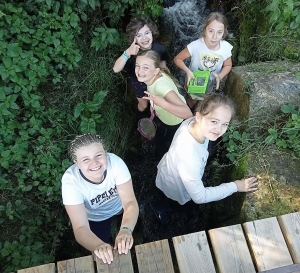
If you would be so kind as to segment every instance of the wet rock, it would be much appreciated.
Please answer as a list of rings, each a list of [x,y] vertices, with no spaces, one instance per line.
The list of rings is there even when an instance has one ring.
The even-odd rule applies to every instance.
[[[266,115],[274,115],[280,111],[280,107],[285,104],[291,103],[295,105],[300,105],[300,79],[299,75],[300,71],[300,63],[282,62],[263,62],[244,66],[234,67],[228,76],[226,84],[226,90],[228,95],[233,98],[238,109],[237,114],[240,118],[244,118],[249,117],[249,121],[254,116],[256,121],[258,121],[265,118]]]
[[[300,103],[300,63],[282,62],[270,62],[260,63],[239,67],[234,67],[232,71],[228,76],[225,88],[229,97],[233,99],[237,107],[237,115],[240,120],[247,119],[249,128],[260,125],[268,118],[273,118],[280,110],[281,106],[289,103],[299,107]],[[259,178],[259,189],[254,193],[247,193],[242,210],[243,221],[248,221],[280,215],[300,210],[300,160],[294,157],[287,151],[280,150],[275,146],[267,146],[261,152],[254,148],[247,153],[243,162],[237,169],[247,168],[246,176],[255,175]]]

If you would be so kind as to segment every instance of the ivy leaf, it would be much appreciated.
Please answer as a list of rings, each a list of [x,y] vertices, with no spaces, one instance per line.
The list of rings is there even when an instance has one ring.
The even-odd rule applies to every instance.
[[[74,117],[77,118],[78,118],[80,114],[85,108],[85,104],[83,103],[79,103],[75,108],[74,113]]]
[[[95,0],[89,0],[89,4],[92,9],[95,10]]]
[[[86,13],[82,12],[80,16],[83,21],[86,22],[87,22],[87,17]]]
[[[51,7],[51,4],[52,0],[46,0],[46,3],[49,8]]]
[[[12,61],[10,57],[6,56],[4,56],[3,55],[2,60],[4,64],[7,69],[10,69],[12,65]]]
[[[96,133],[96,123],[93,119],[89,118],[91,119],[84,118],[81,122],[80,127],[82,133]]]
[[[0,73],[2,80],[6,80],[8,78],[9,74],[9,72],[2,66],[0,66]]]
[[[288,105],[284,105],[281,107],[281,111],[286,114],[293,113],[297,113],[295,109],[295,106],[291,104],[286,104]]]

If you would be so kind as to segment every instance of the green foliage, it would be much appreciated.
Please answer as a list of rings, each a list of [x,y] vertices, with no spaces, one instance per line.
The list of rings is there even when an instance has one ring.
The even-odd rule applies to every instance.
[[[95,133],[97,132],[96,127],[96,122],[97,120],[100,125],[102,123],[101,116],[102,115],[96,114],[97,110],[99,110],[99,106],[102,104],[107,93],[106,91],[101,91],[94,94],[94,97],[92,101],[88,101],[85,103],[82,102],[76,105],[74,112],[74,116],[76,120],[79,116],[81,120],[80,125],[80,130],[83,134],[91,132],[91,133]]]
[[[287,32],[296,39],[300,39],[300,1],[290,0],[268,0],[268,6],[263,10],[270,15],[269,22],[273,29],[280,31],[283,35]]]
[[[249,123],[249,120],[240,124],[230,125],[228,132],[222,137],[226,144],[227,153],[226,156],[233,162],[239,160],[249,153],[255,148],[255,150],[262,151],[268,146],[275,145],[279,148],[292,153],[295,157],[300,158],[300,108],[296,109],[294,105],[289,104],[281,106],[281,112],[284,113],[270,119],[266,119],[264,123],[257,124],[249,127],[245,130],[245,123]]]
[[[117,22],[111,26],[113,16],[118,22],[122,16],[121,12],[127,12],[131,8],[135,12],[141,8],[151,6],[143,6],[136,0],[105,1],[81,0],[57,1],[53,0],[27,0],[21,3],[14,1],[0,5],[0,37],[1,41],[0,54],[0,109],[1,113],[0,126],[0,189],[1,193],[0,206],[0,271],[5,273],[54,261],[62,237],[66,237],[66,232],[70,233],[70,228],[66,227],[67,220],[66,213],[61,203],[61,176],[72,163],[67,157],[67,144],[77,133],[96,132],[101,135],[113,152],[121,156],[124,155],[130,130],[124,120],[132,118],[132,109],[123,101],[128,99],[119,89],[118,84],[126,84],[126,79],[120,74],[114,74],[111,69],[114,61],[121,50],[118,46],[125,39],[120,39]],[[107,4],[120,3],[125,5],[111,13],[103,7]],[[153,6],[161,1],[152,1]]]
[[[240,0],[240,9],[237,9],[236,14],[241,19],[239,32],[240,44],[240,50],[238,59],[240,63],[262,61],[289,59],[299,61],[300,59],[300,30],[299,26],[300,22],[300,2],[296,0],[291,0],[287,1],[283,0],[265,0],[260,2],[251,0]]]
[[[119,35],[119,32],[114,28],[107,28],[105,25],[104,27],[96,28],[95,31],[93,31],[94,36],[92,40],[91,47],[95,47],[96,50],[102,50],[107,48],[108,46],[119,45],[121,44],[121,39]]]

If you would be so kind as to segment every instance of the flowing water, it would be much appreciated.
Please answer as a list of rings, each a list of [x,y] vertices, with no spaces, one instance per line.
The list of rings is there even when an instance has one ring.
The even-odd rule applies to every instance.
[[[162,18],[160,25],[160,30],[162,34],[162,40],[166,40],[166,41],[171,59],[168,65],[173,74],[179,81],[182,86],[185,78],[185,73],[180,70],[173,64],[172,59],[191,42],[195,40],[200,36],[205,18],[210,12],[206,7],[206,1],[202,0],[192,0],[188,1],[182,0],[172,1],[166,0]],[[186,60],[186,64],[188,64],[190,60]]]

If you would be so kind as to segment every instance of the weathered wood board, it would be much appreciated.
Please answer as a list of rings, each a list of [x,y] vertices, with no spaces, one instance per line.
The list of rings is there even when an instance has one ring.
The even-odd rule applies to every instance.
[[[132,263],[131,255],[130,251],[126,254],[119,254],[117,250],[113,250],[113,261],[111,264],[103,263],[102,260],[97,257],[96,260],[97,269],[97,273],[134,273]]]
[[[94,261],[93,260],[92,255],[88,256],[77,258],[57,262],[57,272],[60,273],[95,273]]]
[[[280,216],[277,217],[279,223],[283,234],[286,241],[292,257],[294,263],[300,263],[300,212],[296,212],[294,213],[288,214]]]
[[[256,272],[246,240],[244,236],[243,231],[241,225],[233,225],[231,226],[223,227],[210,230],[208,231],[211,242],[214,254],[220,273],[236,273],[243,272],[252,273],[256,273]]]
[[[55,273],[55,265],[54,263],[51,263],[47,264],[34,267],[18,270],[17,273]]]
[[[181,273],[216,273],[211,253],[209,247],[205,231],[201,231],[199,232],[193,233],[185,235],[174,237],[172,238],[175,249],[178,265]]]
[[[293,262],[288,249],[276,217],[269,218],[245,223],[244,222],[243,227],[250,245],[249,247],[253,253],[254,261],[259,272],[261,271],[268,270],[285,266],[293,264]]]
[[[139,271],[139,273],[174,273],[174,269],[173,267],[171,255],[169,247],[168,240],[164,239],[166,240],[162,240],[144,244],[135,246],[136,253]]]

